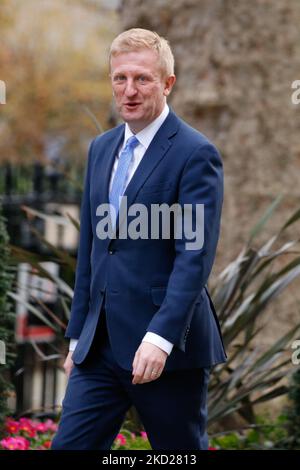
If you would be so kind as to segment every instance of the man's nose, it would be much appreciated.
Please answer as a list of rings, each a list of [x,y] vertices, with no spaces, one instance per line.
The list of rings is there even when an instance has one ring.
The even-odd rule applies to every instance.
[[[134,96],[136,94],[137,90],[133,80],[128,80],[126,84],[126,86],[125,90],[126,96]]]

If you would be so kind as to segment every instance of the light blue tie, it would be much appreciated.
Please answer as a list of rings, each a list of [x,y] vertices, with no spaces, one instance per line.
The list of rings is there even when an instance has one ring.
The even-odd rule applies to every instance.
[[[134,148],[140,143],[137,138],[133,135],[127,140],[125,148],[121,152],[117,169],[113,180],[112,187],[110,192],[109,197],[110,204],[114,206],[116,213],[116,218],[118,213],[119,209],[120,200],[119,199],[123,194],[129,165],[132,159],[133,155]]]

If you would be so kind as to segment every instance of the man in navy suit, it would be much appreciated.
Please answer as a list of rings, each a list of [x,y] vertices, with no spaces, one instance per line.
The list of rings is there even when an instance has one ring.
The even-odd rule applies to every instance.
[[[206,286],[213,264],[219,235],[223,193],[223,175],[221,158],[216,148],[205,136],[182,121],[168,106],[166,100],[175,82],[173,54],[167,41],[152,31],[136,28],[121,33],[112,43],[110,53],[110,73],[116,106],[125,123],[96,137],[90,145],[81,210],[80,237],[73,302],[66,337],[71,339],[69,352],[64,367],[69,377],[59,429],[53,441],[52,449],[110,449],[128,409],[134,404],[140,416],[153,449],[208,449],[208,440],[206,431],[207,411],[207,390],[211,367],[226,360],[218,320]],[[169,207],[187,209],[188,217],[203,230],[203,243],[191,243],[190,230],[179,230],[186,218],[174,217],[174,225],[167,232],[152,219],[152,208]],[[204,207],[204,217],[199,224],[199,207]],[[137,220],[142,207],[143,217]],[[169,212],[168,224],[173,215]]]

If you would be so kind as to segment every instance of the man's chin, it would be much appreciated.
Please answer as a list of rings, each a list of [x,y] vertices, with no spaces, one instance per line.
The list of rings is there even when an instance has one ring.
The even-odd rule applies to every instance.
[[[122,112],[121,115],[122,119],[126,122],[131,123],[135,123],[142,122],[144,121],[142,113],[138,112],[133,112],[128,111],[130,112]]]
[[[142,118],[142,114],[143,114],[140,109],[123,109],[121,113],[121,116],[124,118],[138,119]]]

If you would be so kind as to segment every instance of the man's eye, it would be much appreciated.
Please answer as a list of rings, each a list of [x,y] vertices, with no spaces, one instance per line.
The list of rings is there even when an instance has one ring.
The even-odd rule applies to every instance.
[[[143,76],[140,76],[139,79],[140,82],[146,82],[147,81],[147,77]]]
[[[119,75],[118,75],[114,77],[114,81],[121,81],[125,80],[125,76]]]

